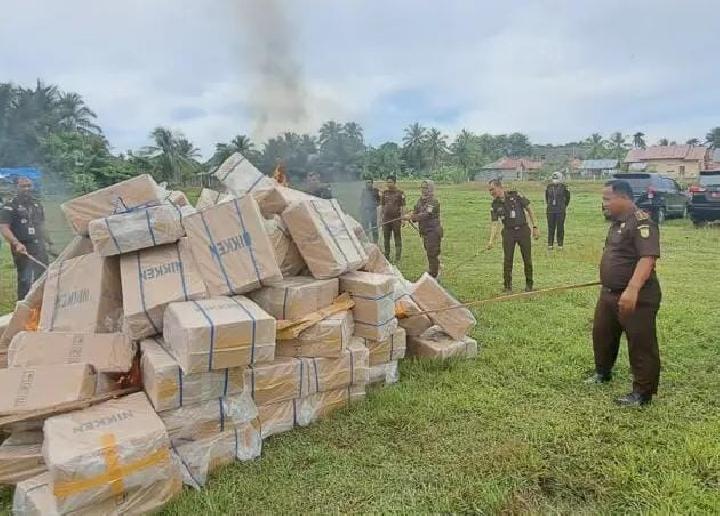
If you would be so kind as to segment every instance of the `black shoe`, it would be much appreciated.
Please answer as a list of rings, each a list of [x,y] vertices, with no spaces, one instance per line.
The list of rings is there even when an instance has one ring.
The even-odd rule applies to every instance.
[[[533,285],[531,284],[527,284],[524,290],[526,292],[530,292],[534,291]]]
[[[596,373],[585,380],[585,384],[602,384],[610,382],[612,379],[612,374],[603,375]]]
[[[503,294],[512,294],[512,287],[510,287],[506,286],[503,290]]]
[[[644,395],[634,392],[615,400],[618,405],[625,407],[640,407],[648,404],[651,402],[652,396]]]

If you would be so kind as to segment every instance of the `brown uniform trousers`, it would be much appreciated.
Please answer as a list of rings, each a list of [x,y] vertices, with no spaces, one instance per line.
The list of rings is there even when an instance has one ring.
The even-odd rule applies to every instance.
[[[390,242],[391,236],[394,237],[395,253],[395,259],[397,263],[401,260],[402,252],[402,234],[401,236],[402,221],[395,221],[383,224],[384,252],[386,258],[390,259]]]
[[[651,296],[642,296],[633,313],[624,317],[619,314],[618,301],[622,292],[609,290],[603,286],[596,308],[593,329],[593,342],[596,370],[598,374],[605,376],[610,374],[618,355],[621,334],[625,332],[628,343],[628,350],[633,379],[633,391],[643,395],[650,396],[657,393],[660,373],[660,362],[656,326],[656,318],[660,303],[659,286],[650,285],[651,289],[656,289],[657,293],[651,291]]]
[[[423,235],[423,242],[426,253],[428,262],[428,273],[435,278],[438,276],[440,264],[439,259],[441,252],[442,230],[429,232]]]
[[[524,272],[527,286],[533,286],[533,271],[531,250],[532,246],[531,241],[531,232],[528,224],[524,224],[516,227],[507,226],[502,229],[502,238],[504,255],[503,268],[504,285],[506,289],[512,287],[512,277],[515,246],[519,245],[524,264]]]

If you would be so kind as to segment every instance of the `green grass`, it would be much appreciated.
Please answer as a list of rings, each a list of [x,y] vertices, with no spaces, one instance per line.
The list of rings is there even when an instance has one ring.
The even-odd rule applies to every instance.
[[[659,335],[663,368],[659,395],[650,407],[637,411],[615,408],[613,398],[629,391],[630,381],[626,349],[621,352],[614,382],[605,386],[585,386],[582,381],[593,366],[590,335],[596,288],[522,301],[486,305],[475,311],[478,321],[474,335],[484,347],[476,360],[443,362],[403,361],[399,385],[369,392],[368,399],[317,424],[267,440],[260,460],[225,467],[202,492],[186,491],[164,511],[169,514],[316,512],[651,513],[716,513],[720,511],[720,387],[718,292],[720,288],[720,229],[716,228],[693,229],[688,221],[669,221],[662,229],[662,258],[658,266],[664,297],[659,319]],[[476,254],[487,242],[490,200],[483,184],[439,187],[439,195],[446,237],[443,243],[444,284],[463,301],[496,295],[502,287],[500,246],[491,252]],[[565,252],[547,253],[543,237],[533,249],[537,288],[595,280],[607,226],[599,212],[599,185],[572,185],[573,201],[568,218]],[[402,269],[411,280],[417,278],[425,266],[420,239],[407,228]],[[524,185],[520,188],[531,198],[545,228],[540,185]],[[417,199],[417,185],[403,185],[411,200]],[[517,286],[523,283],[519,255],[515,266]]]

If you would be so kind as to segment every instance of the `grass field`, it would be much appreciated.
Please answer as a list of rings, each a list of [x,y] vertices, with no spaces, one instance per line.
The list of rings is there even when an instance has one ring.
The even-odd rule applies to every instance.
[[[203,492],[188,491],[166,508],[166,514],[342,512],[622,513],[720,513],[720,381],[718,295],[720,282],[720,228],[693,229],[688,221],[669,221],[662,229],[662,258],[658,266],[664,297],[658,323],[663,370],[659,395],[651,406],[640,411],[615,408],[612,399],[629,391],[630,379],[625,348],[621,353],[614,382],[605,386],[587,386],[582,381],[592,370],[590,335],[596,288],[488,306],[476,311],[478,322],[474,335],[484,347],[476,360],[443,362],[403,361],[399,385],[370,392],[366,400],[318,424],[267,440],[260,460],[223,468]],[[478,254],[487,240],[490,201],[484,185],[440,186],[439,195],[446,237],[443,243],[444,283],[461,301],[493,296],[502,288],[501,249]],[[568,218],[565,251],[548,253],[542,236],[533,250],[537,288],[594,280],[607,226],[599,212],[599,185],[572,185],[573,201]],[[407,229],[402,269],[413,281],[425,268],[420,240]],[[523,185],[522,190],[532,199],[545,229],[541,186]],[[520,257],[515,265],[517,287],[523,285]],[[417,198],[417,186],[405,186],[410,198]]]

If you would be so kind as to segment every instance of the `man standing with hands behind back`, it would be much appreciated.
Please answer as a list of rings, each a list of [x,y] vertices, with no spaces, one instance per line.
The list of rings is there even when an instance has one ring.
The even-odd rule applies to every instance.
[[[402,255],[402,235],[401,235],[403,211],[405,206],[405,197],[403,191],[397,188],[396,181],[396,176],[391,175],[387,177],[387,189],[382,192],[381,199],[381,214],[383,225],[384,249],[384,253],[387,259],[390,260],[390,237],[394,236],[395,252],[395,263],[399,263]]]
[[[554,246],[555,235],[557,235],[558,250],[562,250],[564,245],[565,223],[567,208],[570,202],[570,193],[567,187],[562,181],[562,175],[559,171],[552,174],[552,181],[546,188],[545,196],[546,202],[546,209],[548,225],[548,249],[552,250]]]
[[[625,331],[633,380],[631,393],[615,401],[622,406],[638,407],[647,404],[657,392],[660,372],[660,360],[656,329],[656,317],[661,303],[661,292],[655,269],[656,260],[660,257],[659,231],[657,226],[644,211],[638,210],[633,201],[632,187],[626,181],[614,180],[606,184],[603,194],[603,205],[609,213],[613,221],[609,229],[600,265],[601,292],[596,307],[592,334],[596,373],[586,383],[599,384],[612,380],[612,370],[617,358],[621,334]]]
[[[512,292],[512,272],[515,246],[519,245],[523,260],[526,284],[525,291],[529,292],[533,290],[533,271],[531,251],[531,232],[528,222],[528,218],[532,225],[532,237],[536,239],[540,237],[534,213],[530,206],[530,201],[516,191],[505,191],[499,178],[489,181],[489,193],[493,198],[491,210],[491,232],[490,239],[486,248],[492,249],[500,225],[502,225],[502,238],[504,257],[503,268],[504,290],[507,294]]]

